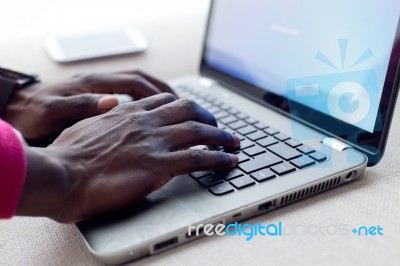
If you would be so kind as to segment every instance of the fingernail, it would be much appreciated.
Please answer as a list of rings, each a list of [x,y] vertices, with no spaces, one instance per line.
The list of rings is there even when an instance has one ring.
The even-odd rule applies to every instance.
[[[105,112],[110,110],[114,108],[114,107],[118,105],[118,98],[110,95],[111,96],[105,96],[101,98],[100,99],[98,103],[98,110],[101,111]]]
[[[234,142],[236,146],[240,146],[240,139],[236,134],[232,134],[232,137]]]
[[[233,165],[237,165],[239,161],[239,159],[237,155],[233,154],[229,154],[229,155],[231,159],[231,161]]]

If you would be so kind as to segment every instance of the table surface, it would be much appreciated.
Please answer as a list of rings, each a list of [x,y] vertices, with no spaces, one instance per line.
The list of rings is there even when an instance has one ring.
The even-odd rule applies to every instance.
[[[0,43],[0,65],[41,75],[43,80],[59,80],[77,73],[134,69],[142,69],[166,80],[183,75],[196,74],[198,67],[209,1],[205,0],[174,0],[168,1],[156,0],[112,1],[108,0],[88,1],[13,0],[4,5],[0,19],[0,30],[3,34]],[[132,263],[132,265],[238,265],[246,264],[257,265],[356,265],[397,265],[400,260],[400,162],[399,158],[400,136],[400,108],[396,109],[385,157],[378,166],[368,169],[360,180],[298,202],[252,219],[248,223],[266,223],[279,221],[299,230],[280,238],[255,237],[251,242],[238,237],[208,237]],[[74,226],[58,224],[46,218],[17,218],[0,222],[0,265],[94,265],[98,264],[86,248]],[[43,39],[50,34],[73,31],[77,29],[89,29],[126,26],[135,26],[145,34],[150,44],[149,50],[142,54],[61,65],[53,62],[47,56],[43,46]],[[350,228],[363,225],[379,225],[384,228],[384,236],[357,237],[348,231],[340,231],[341,227]],[[313,226],[325,227],[329,230],[314,233]],[[302,227],[310,231],[307,235],[302,234]],[[16,13],[22,19],[14,19]]]

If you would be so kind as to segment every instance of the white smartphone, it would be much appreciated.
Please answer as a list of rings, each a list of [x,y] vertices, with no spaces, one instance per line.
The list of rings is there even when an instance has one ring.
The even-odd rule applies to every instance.
[[[83,33],[60,36],[55,36],[47,38],[45,44],[47,52],[52,59],[58,62],[69,62],[95,58],[117,55],[142,52],[147,48],[148,44],[142,33],[136,29],[132,28],[125,28],[127,29]]]

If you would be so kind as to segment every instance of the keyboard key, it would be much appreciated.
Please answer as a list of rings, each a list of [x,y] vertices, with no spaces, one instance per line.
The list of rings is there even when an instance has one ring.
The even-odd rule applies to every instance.
[[[247,125],[244,121],[240,120],[238,121],[237,121],[233,123],[229,124],[229,127],[235,130],[236,130],[243,127],[247,126]]]
[[[223,104],[219,106],[221,109],[228,110],[231,108],[233,108],[227,104],[223,103],[221,103]]]
[[[240,147],[241,151],[242,150],[255,145],[254,143],[247,139],[243,139],[245,140],[241,140]]]
[[[301,142],[294,139],[289,139],[291,140],[287,140],[285,143],[290,146],[290,147],[295,148],[303,144]]]
[[[207,108],[203,105],[206,103],[207,103],[204,99],[198,98],[196,99],[196,103],[200,105],[204,108],[207,109],[211,107],[212,106],[208,106]]]
[[[264,131],[270,135],[273,135],[279,133],[279,131],[271,127],[268,128],[264,130]]]
[[[210,146],[210,149],[213,150],[219,151],[224,150],[224,147],[222,146]]]
[[[213,194],[217,196],[219,196],[224,195],[229,193],[234,192],[234,188],[228,183],[221,183],[223,184],[216,185],[209,188],[209,191]]]
[[[207,110],[213,107],[213,104],[209,102],[205,102],[201,104],[200,104],[203,108],[207,109]]]
[[[204,95],[204,99],[213,103],[215,103],[216,100],[217,99],[212,96],[207,94],[206,94]]]
[[[234,187],[238,189],[242,189],[256,184],[254,180],[248,176],[244,176],[235,179],[229,182],[234,186]]]
[[[204,177],[203,177],[197,180],[203,187],[207,188],[209,187],[223,182],[223,181],[220,177],[215,174],[211,175],[208,176]]]
[[[230,108],[228,111],[229,113],[235,115],[239,113],[240,113],[240,111],[234,108]]]
[[[212,106],[212,107],[207,109],[208,111],[215,115],[217,113],[223,110],[221,110],[221,109],[216,106]]]
[[[198,98],[199,98],[201,94],[200,91],[197,90],[196,86],[193,86],[189,87],[189,88],[191,92],[191,95],[193,95],[197,97]]]
[[[182,98],[187,98],[188,95],[189,97],[189,93],[185,92],[179,92],[179,97]]]
[[[227,129],[229,130],[225,130],[231,133],[232,134],[236,135],[241,141],[245,139],[245,137],[244,136],[240,134],[235,131],[231,130]]]
[[[239,163],[240,163],[250,160],[250,159],[244,152],[240,152],[235,155],[237,155],[239,159]]]
[[[251,174],[251,177],[255,179],[255,180],[259,182],[263,182],[271,179],[275,177],[276,177],[275,173],[268,169],[264,169],[257,172]]]
[[[296,149],[299,151],[305,154],[309,154],[315,151],[314,150],[314,149],[309,146],[305,145],[301,145],[303,146],[300,146]]]
[[[290,164],[286,162],[285,162],[278,165],[272,167],[271,170],[277,174],[279,175],[283,175],[287,174],[296,170],[296,168]]]
[[[247,139],[248,138],[253,141],[255,141],[263,138],[269,136],[266,133],[260,130],[258,131],[257,131],[253,133],[247,135]]]
[[[225,117],[219,120],[221,122],[225,124],[228,124],[238,121],[238,120],[235,116],[231,115],[226,117]]]
[[[267,137],[257,141],[257,145],[258,144],[263,147],[265,148],[265,147],[278,143],[278,142],[275,138],[271,137]]]
[[[193,101],[197,100],[197,96],[192,94],[188,94],[190,95],[185,98],[188,99],[192,101]]]
[[[175,87],[173,88],[178,92],[182,92],[186,91],[186,86],[181,84],[180,84]]]
[[[284,141],[289,139],[291,138],[287,135],[283,133],[277,133],[279,134],[275,134],[274,137],[279,140],[282,141]]]
[[[246,121],[248,124],[252,124],[251,125],[256,123],[259,122],[259,121],[251,117],[249,117],[245,119],[245,123]]]
[[[269,127],[268,125],[262,122],[259,122],[253,125],[254,126],[259,129],[261,130],[265,129]]]
[[[291,161],[290,163],[297,167],[297,168],[302,169],[304,168],[315,164],[315,161],[310,158],[311,157],[305,156],[304,155]]]
[[[229,113],[223,110],[224,111],[221,111],[215,114],[214,116],[217,120],[221,119],[230,115]]]
[[[226,125],[218,121],[217,122],[217,127],[221,129],[225,129],[228,127]]]
[[[271,153],[265,153],[258,156],[257,156],[253,159],[243,163],[239,164],[239,168],[242,170],[246,173],[250,173],[269,167],[278,163],[282,162],[282,159]]]
[[[219,100],[215,99],[211,101],[215,104],[214,105],[221,107],[221,105],[224,103]]]
[[[247,126],[237,130],[238,132],[239,133],[243,135],[246,135],[254,132],[258,130],[254,127],[250,125]]]
[[[250,147],[246,149],[245,149],[242,151],[248,155],[248,156],[253,157],[259,154],[266,152],[264,148],[261,147],[256,145],[257,146]]]
[[[294,149],[283,143],[279,143],[268,147],[267,149],[276,154],[282,158],[286,160],[291,160],[293,159],[301,156],[301,153]]]
[[[189,148],[191,149],[200,150],[208,150],[208,147],[204,145],[198,145],[193,147]]]
[[[312,159],[313,159],[319,162],[321,162],[325,161],[327,157],[323,154],[319,152],[314,152],[309,155]]]
[[[250,116],[248,116],[248,115],[241,112],[239,113],[237,113],[236,116],[240,119],[245,119]]]
[[[197,172],[190,173],[190,177],[191,176],[196,179],[209,175],[210,175],[213,173],[209,171],[199,171]]]
[[[241,170],[237,168],[232,168],[234,169],[231,169],[219,171],[217,173],[220,177],[225,179],[226,180],[230,180],[244,175],[242,171]]]

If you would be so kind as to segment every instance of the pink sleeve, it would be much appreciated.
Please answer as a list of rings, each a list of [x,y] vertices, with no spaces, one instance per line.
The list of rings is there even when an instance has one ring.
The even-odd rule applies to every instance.
[[[15,215],[25,180],[26,170],[26,159],[22,142],[18,137],[16,133],[10,125],[1,120],[0,121],[0,219],[9,218]]]

